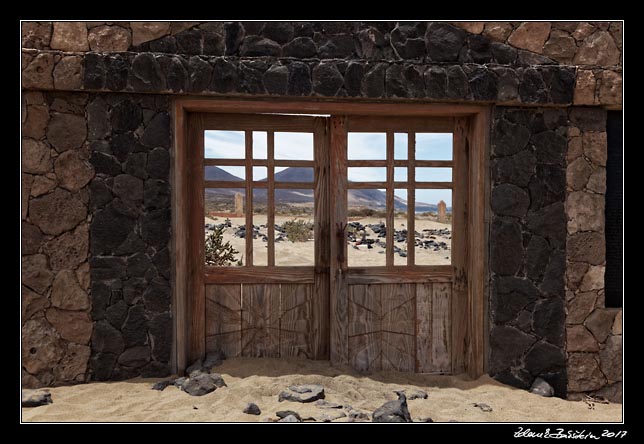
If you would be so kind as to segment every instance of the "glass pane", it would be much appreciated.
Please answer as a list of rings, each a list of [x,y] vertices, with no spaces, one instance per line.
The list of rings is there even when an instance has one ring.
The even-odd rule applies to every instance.
[[[267,167],[253,167],[253,181],[259,181],[263,182],[267,181]]]
[[[204,154],[205,158],[245,159],[245,133],[242,131],[234,131],[206,130],[205,135],[204,144],[205,152]]]
[[[274,156],[276,160],[314,160],[313,137],[313,133],[296,133],[276,132],[274,135]]]
[[[423,167],[417,167],[416,170],[416,182],[452,182],[452,168],[445,168]]]
[[[395,167],[394,170],[394,181],[397,182],[404,182],[408,180],[408,168],[404,167]]]
[[[386,160],[386,133],[348,133],[348,160]]]
[[[394,133],[394,160],[408,160],[408,133]]]
[[[230,182],[238,181],[243,182],[245,179],[245,166],[223,166],[219,167],[215,166],[204,166],[204,176],[205,180],[214,181],[232,181]]]
[[[259,132],[255,131],[251,134],[253,134],[253,159],[267,159],[267,132]]]
[[[387,169],[384,167],[348,167],[348,180],[351,182],[385,182],[387,179]]]
[[[205,259],[206,265],[215,266],[238,266],[243,264],[243,257],[245,250],[245,219],[244,215],[245,189],[206,188],[204,195],[205,225]]]
[[[314,191],[307,189],[296,190],[286,189],[275,189],[275,265],[280,266],[314,266],[314,255]]]
[[[354,267],[385,266],[386,262],[385,250],[386,246],[386,193],[384,189],[349,189],[348,193],[347,260],[348,265]]]
[[[267,221],[267,193],[265,189],[253,189],[253,266],[268,266],[268,252]]]
[[[284,167],[280,168],[276,167],[275,170],[276,172],[274,178],[275,182],[308,182],[313,183],[314,179],[314,169],[307,167],[289,167],[291,168]]]
[[[394,189],[394,242],[393,246],[394,252],[394,265],[407,265],[407,238],[408,234],[407,225],[407,200],[408,194],[407,189]]]
[[[416,190],[416,211],[415,228],[417,233],[415,259],[416,265],[451,265],[452,208],[452,190]]]
[[[416,159],[421,160],[452,160],[452,150],[453,140],[452,133],[416,133],[416,142],[415,151]]]

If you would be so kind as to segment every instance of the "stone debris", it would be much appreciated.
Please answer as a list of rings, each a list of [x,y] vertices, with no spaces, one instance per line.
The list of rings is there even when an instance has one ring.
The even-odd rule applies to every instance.
[[[473,406],[476,407],[477,407],[484,412],[492,412],[493,410],[490,406],[484,403],[474,403]]]
[[[21,403],[22,407],[36,407],[44,405],[52,404],[53,402],[51,395],[48,391],[40,390],[22,390],[21,400],[22,404]]]
[[[369,416],[367,413],[360,411],[351,409],[348,414],[348,422],[360,422],[367,421],[369,420]]]
[[[252,402],[247,404],[245,408],[243,409],[243,413],[244,413],[252,415],[260,415],[261,413],[261,409],[256,405],[258,404],[252,403]]]
[[[413,422],[426,423],[432,423],[434,422],[432,418],[428,417],[419,418],[419,419]]]
[[[327,414],[317,415],[313,417],[315,421],[320,422],[331,422],[337,419],[343,418],[347,416],[344,412],[340,411],[331,411]]]
[[[318,407],[324,409],[339,409],[343,408],[343,405],[337,403],[324,400],[321,399],[317,401],[316,400],[315,405]]]
[[[399,397],[397,400],[389,401],[374,411],[372,422],[412,422],[412,420],[408,409],[406,396],[401,390],[395,393],[397,393]]]
[[[320,385],[314,384],[306,384],[304,385],[295,385],[289,386],[287,391],[283,391],[278,394],[278,402],[289,401],[305,403],[313,402],[314,401],[325,398],[324,388]]]
[[[300,421],[302,420],[301,416],[296,412],[291,410],[285,410],[283,411],[277,411],[276,414],[280,419],[283,419],[289,416],[293,416],[294,417]]]
[[[181,389],[185,392],[193,396],[202,396],[215,391],[218,388],[226,386],[226,385],[222,377],[218,374],[210,374],[193,372],[189,378],[181,385]]]
[[[185,373],[190,376],[193,373],[199,371],[205,373],[209,373],[212,369],[214,367],[221,365],[223,361],[226,357],[224,353],[220,351],[216,351],[208,353],[204,359],[199,359],[186,368]]]
[[[298,423],[302,421],[292,415],[289,415],[285,417],[277,421],[277,422],[284,423]]]
[[[171,385],[175,385],[173,380],[164,380],[156,383],[152,386],[152,389],[155,390],[162,391],[166,388]]]
[[[533,383],[529,391],[532,393],[545,397],[550,397],[554,396],[554,390],[552,386],[546,381],[538,376]]]
[[[407,400],[424,399],[428,399],[428,395],[425,391],[421,390],[414,390],[409,392],[406,391],[402,391],[406,394]]]

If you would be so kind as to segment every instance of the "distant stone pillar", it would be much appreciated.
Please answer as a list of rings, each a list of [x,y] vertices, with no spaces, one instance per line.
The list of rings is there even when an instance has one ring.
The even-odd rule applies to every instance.
[[[446,206],[445,202],[442,200],[437,204],[438,214],[438,222],[442,223],[446,223],[447,222],[446,211]]]
[[[239,193],[235,193],[235,215],[238,216],[243,216],[244,214],[244,199],[242,193],[237,192]]]

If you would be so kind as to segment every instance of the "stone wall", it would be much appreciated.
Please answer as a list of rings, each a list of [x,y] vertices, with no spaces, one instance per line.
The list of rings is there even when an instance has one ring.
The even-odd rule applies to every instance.
[[[554,386],[556,396],[566,396],[565,313],[564,284],[566,240],[566,216],[564,204],[566,187],[566,164],[568,113],[566,109],[527,109],[498,107],[495,112],[491,143],[491,204],[492,214],[490,232],[490,354],[489,371],[499,381],[522,388],[529,388],[536,377],[541,377]]]
[[[86,380],[92,330],[89,299],[90,275],[88,260],[88,230],[92,215],[88,212],[89,196],[88,185],[95,173],[89,161],[86,118],[87,94],[26,92],[23,96],[22,111],[23,127],[22,176],[22,384],[27,387],[82,382]]]
[[[171,235],[170,187],[169,183],[171,126],[167,98],[162,96],[91,95],[88,107],[90,161],[96,173],[89,187],[89,204],[93,217],[90,227],[91,315],[94,322],[94,332],[92,336],[91,378],[96,380],[123,379],[138,376],[163,376],[169,374],[172,342],[170,241]]]
[[[26,22],[22,24],[23,161],[23,384],[31,386],[168,373],[171,350],[171,320],[169,164],[171,153],[169,103],[172,94],[257,98],[284,97],[313,99],[483,103],[497,105],[492,131],[490,370],[498,380],[526,388],[537,375],[551,382],[559,395],[598,391],[609,397],[621,390],[621,311],[603,308],[603,198],[605,186],[605,115],[599,106],[621,109],[622,79],[621,22],[490,22],[484,23],[398,22],[73,22]]]
[[[568,389],[572,398],[579,398],[583,392],[596,393],[616,402],[621,402],[622,392],[622,342],[621,309],[606,308],[604,302],[605,244],[605,224],[604,209],[605,205],[607,148],[606,133],[606,112],[600,108],[576,108],[575,118],[568,130],[566,214],[567,218],[568,246],[566,260],[566,297],[568,314],[566,319],[568,383]]]

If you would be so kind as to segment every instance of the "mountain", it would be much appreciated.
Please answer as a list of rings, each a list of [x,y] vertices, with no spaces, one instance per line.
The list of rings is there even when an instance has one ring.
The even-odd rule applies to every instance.
[[[377,189],[349,189],[348,194],[348,205],[355,207],[365,207],[384,210],[386,206],[386,193]],[[275,203],[290,204],[299,204],[312,203],[314,199],[314,190],[307,190],[275,189]],[[274,177],[276,182],[313,182],[314,178],[313,168],[299,167],[292,167],[276,173]],[[207,166],[205,173],[206,180],[215,180],[239,182],[244,180],[214,166]],[[416,212],[437,211],[437,205],[420,202],[416,202]],[[235,189],[207,189],[206,193],[211,196],[216,194],[225,195],[233,195],[239,190]],[[254,189],[254,199],[256,203],[266,202],[267,197],[267,191],[263,189]],[[407,208],[407,201],[395,195],[394,200],[394,210],[403,211]],[[450,212],[451,208],[447,207]]]

